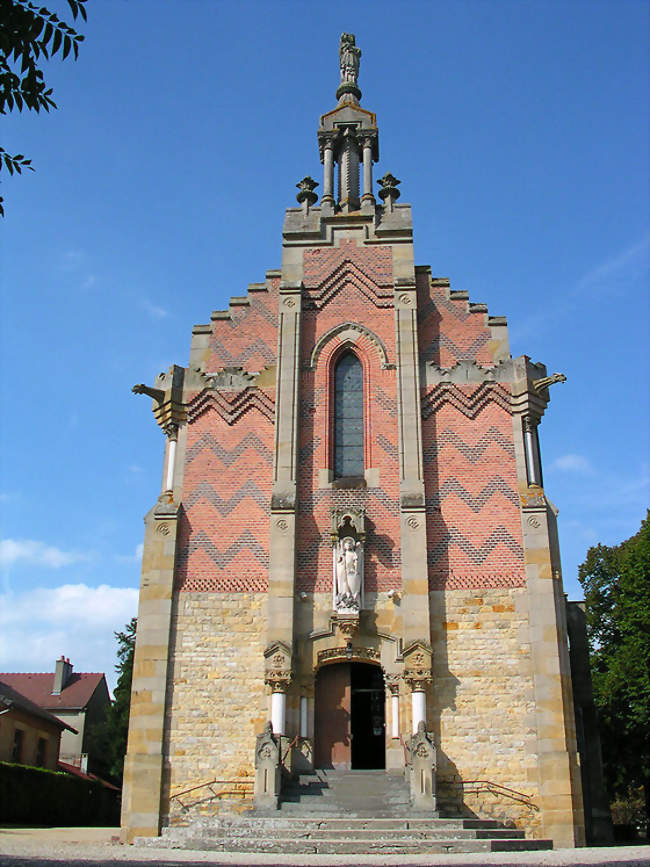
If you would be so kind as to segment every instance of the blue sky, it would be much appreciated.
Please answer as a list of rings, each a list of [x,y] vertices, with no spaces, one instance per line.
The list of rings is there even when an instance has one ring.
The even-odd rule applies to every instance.
[[[31,157],[37,171],[2,183],[7,215],[1,228],[2,348],[0,670],[52,670],[56,655],[69,655],[77,670],[114,670],[114,632],[135,613],[144,515],[159,493],[163,440],[146,399],[130,394],[133,383],[148,382],[171,363],[187,364],[190,329],[279,264],[283,208],[295,205],[295,184],[305,173],[321,179],[315,133],[319,115],[335,105],[340,31],[354,32],[363,53],[360,78],[364,106],[378,113],[381,173],[389,170],[402,180],[402,201],[412,202],[417,260],[509,321],[512,355],[526,354],[569,379],[556,387],[540,430],[547,493],[558,506],[565,586],[570,598],[580,598],[576,572],[590,544],[615,544],[635,533],[649,503],[648,202],[648,4],[631,0],[355,3],[90,0],[79,62],[53,60],[44,70],[60,109],[49,115],[9,115],[3,122],[2,146]]]

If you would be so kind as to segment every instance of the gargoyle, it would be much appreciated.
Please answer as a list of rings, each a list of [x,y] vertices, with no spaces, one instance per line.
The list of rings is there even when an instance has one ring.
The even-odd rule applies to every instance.
[[[165,397],[165,393],[163,390],[152,388],[144,384],[137,384],[132,387],[132,392],[135,394],[145,394],[149,396],[159,404],[163,402]]]
[[[564,374],[558,373],[554,373],[553,375],[538,379],[533,381],[533,388],[539,392],[547,388],[551,385],[556,383],[565,382],[567,378]]]

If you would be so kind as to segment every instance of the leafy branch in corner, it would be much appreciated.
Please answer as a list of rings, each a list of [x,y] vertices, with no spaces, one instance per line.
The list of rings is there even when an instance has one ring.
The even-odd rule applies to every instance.
[[[62,60],[71,55],[77,60],[80,43],[85,37],[44,6],[38,6],[26,0],[0,0],[0,114],[6,114],[16,108],[22,112],[23,108],[38,112],[58,107],[54,101],[52,88],[48,88],[39,64],[59,54]],[[0,147],[0,173],[4,168],[11,176],[15,173],[21,174],[23,168],[33,170],[30,161],[21,154],[12,156],[4,149]],[[88,0],[66,0],[75,21],[79,17],[84,21],[88,20],[85,5]],[[0,214],[4,214],[0,197]]]

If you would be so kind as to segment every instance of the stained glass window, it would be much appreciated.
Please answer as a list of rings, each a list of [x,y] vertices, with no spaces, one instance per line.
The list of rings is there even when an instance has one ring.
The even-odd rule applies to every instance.
[[[345,352],[336,365],[334,379],[334,473],[336,478],[364,475],[363,434],[363,376],[361,363],[353,352]]]

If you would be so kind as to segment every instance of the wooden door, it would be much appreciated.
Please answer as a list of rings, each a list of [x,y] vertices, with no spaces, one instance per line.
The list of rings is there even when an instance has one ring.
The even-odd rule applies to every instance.
[[[315,696],[315,766],[321,768],[351,769],[351,666],[347,662],[323,667],[317,674]]]

